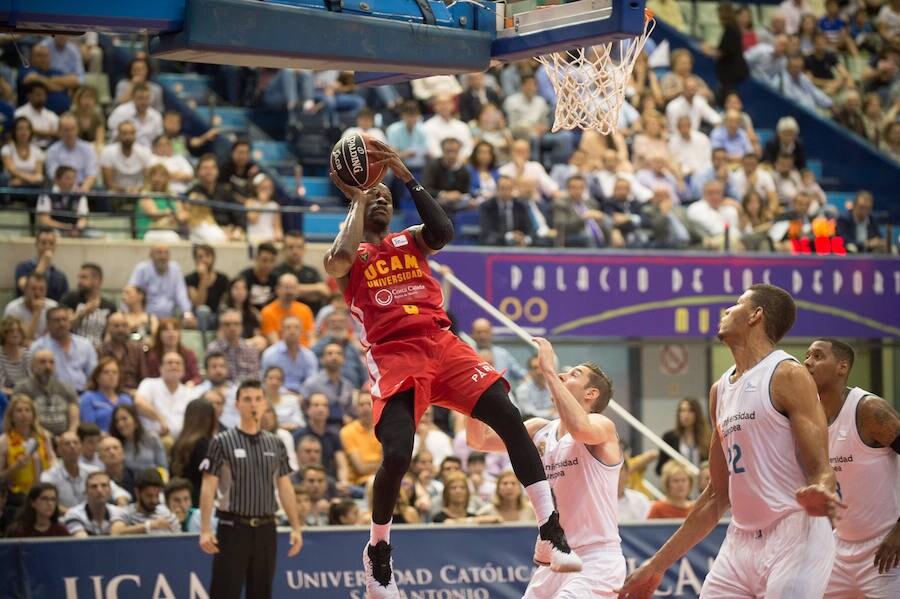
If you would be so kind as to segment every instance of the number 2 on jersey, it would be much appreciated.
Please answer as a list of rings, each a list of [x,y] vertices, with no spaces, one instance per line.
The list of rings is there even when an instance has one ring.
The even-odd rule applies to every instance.
[[[740,474],[745,472],[745,468],[739,465],[742,455],[740,446],[737,444],[733,444],[727,451],[727,465],[729,469],[729,474],[732,475]]]

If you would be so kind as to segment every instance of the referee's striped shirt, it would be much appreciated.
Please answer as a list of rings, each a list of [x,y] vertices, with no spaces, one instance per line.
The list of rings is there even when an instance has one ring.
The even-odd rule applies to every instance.
[[[253,435],[245,433],[235,427],[215,436],[210,443],[206,459],[201,463],[200,470],[218,476],[218,510],[246,517],[264,517],[274,515],[277,510],[275,495],[275,482],[282,476],[291,474],[285,447],[278,437],[265,430]]]

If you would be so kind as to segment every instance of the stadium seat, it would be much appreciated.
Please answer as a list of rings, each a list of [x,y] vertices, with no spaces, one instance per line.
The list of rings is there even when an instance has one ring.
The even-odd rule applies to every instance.
[[[305,213],[303,220],[303,233],[307,240],[313,242],[331,242],[337,234],[339,230],[340,224],[344,221],[346,214],[342,212],[321,212],[319,213]]]
[[[285,163],[291,160],[286,143],[277,141],[255,141],[252,145],[252,150],[251,154],[252,158],[255,162],[264,164],[269,163]]]
[[[477,209],[459,211],[453,217],[455,232],[454,242],[458,244],[477,244],[478,242],[481,230],[479,212]]]
[[[23,210],[13,210],[5,209],[0,211],[0,237],[5,238],[27,237],[31,235],[31,226],[28,213]]]

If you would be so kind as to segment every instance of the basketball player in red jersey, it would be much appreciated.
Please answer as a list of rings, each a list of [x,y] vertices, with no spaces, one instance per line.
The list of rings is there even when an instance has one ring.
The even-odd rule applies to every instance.
[[[503,377],[468,346],[447,330],[451,322],[445,313],[440,285],[431,275],[427,257],[442,249],[453,237],[453,224],[436,201],[414,178],[395,151],[379,141],[369,155],[372,167],[387,165],[408,188],[423,223],[397,233],[389,233],[392,214],[392,196],[384,184],[365,190],[347,186],[334,175],[332,180],[351,202],[348,217],[324,260],[325,270],[338,281],[352,315],[361,324],[360,340],[366,349],[366,360],[371,380],[376,434],[383,447],[383,462],[374,479],[371,537],[363,552],[368,597],[380,598],[400,597],[392,572],[390,523],[402,478],[409,468],[416,425],[430,402],[478,419],[494,429],[504,442],[516,474],[529,495],[540,523],[540,536],[551,543],[551,568],[555,571],[580,571],[582,562],[569,547],[559,521],[541,461],[516,407],[511,403]]]

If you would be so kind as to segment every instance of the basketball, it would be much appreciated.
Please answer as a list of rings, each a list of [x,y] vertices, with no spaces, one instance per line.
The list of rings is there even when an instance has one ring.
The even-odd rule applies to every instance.
[[[386,173],[387,165],[375,166],[369,161],[369,152],[374,149],[371,137],[358,133],[351,133],[343,136],[334,146],[330,158],[330,170],[338,176],[347,185],[364,189],[368,189],[381,182]]]

